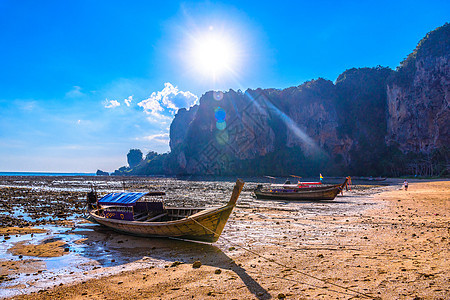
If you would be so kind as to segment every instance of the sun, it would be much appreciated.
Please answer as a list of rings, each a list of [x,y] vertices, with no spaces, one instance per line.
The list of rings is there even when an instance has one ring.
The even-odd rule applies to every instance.
[[[206,34],[198,37],[194,39],[190,57],[191,57],[191,63],[196,70],[203,75],[217,78],[228,73],[234,72],[237,62],[237,50],[235,44],[228,36],[214,32],[209,32]]]

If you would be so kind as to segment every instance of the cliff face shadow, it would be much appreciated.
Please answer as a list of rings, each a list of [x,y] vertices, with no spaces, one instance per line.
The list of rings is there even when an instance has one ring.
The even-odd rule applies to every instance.
[[[78,252],[78,254],[84,257],[95,260],[101,267],[115,266],[137,261],[147,258],[153,259],[160,262],[170,264],[174,261],[190,264],[196,261],[200,261],[204,265],[233,271],[243,282],[251,293],[257,298],[262,300],[272,298],[268,292],[240,266],[220,249],[216,246],[209,244],[176,239],[162,238],[145,238],[121,234],[104,227],[96,225],[89,225],[78,231],[77,234],[81,234],[87,238],[83,243],[84,244]]]

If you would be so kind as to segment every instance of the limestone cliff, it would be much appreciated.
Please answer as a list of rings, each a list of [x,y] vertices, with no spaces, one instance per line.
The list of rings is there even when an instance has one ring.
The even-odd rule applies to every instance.
[[[425,38],[420,41],[416,49],[403,62],[387,87],[388,99],[388,117],[386,143],[391,144],[396,144],[402,152],[419,152],[428,154],[437,149],[449,145],[450,137],[450,111],[449,107],[450,93],[450,23],[445,25],[427,34]]]
[[[187,110],[184,108],[179,109],[175,117],[170,126],[170,142],[169,144],[171,149],[174,149],[181,144],[185,142],[186,135],[191,123],[195,116],[198,109],[198,105],[196,105]]]
[[[386,135],[387,98],[386,91],[386,84],[393,72],[390,68],[377,67],[377,68],[350,69],[341,74],[336,81],[336,88],[338,100],[337,109],[339,119],[338,124],[338,130],[340,141],[345,147],[342,154],[345,160],[345,164],[351,174],[363,174],[369,172],[375,174],[381,174],[385,173],[384,166],[380,163],[387,154],[386,144],[384,140]]]
[[[171,144],[171,170],[176,173],[199,174],[232,174],[238,172],[250,175],[297,173],[304,175],[327,171],[336,174],[345,170],[351,170],[352,161],[360,161],[359,151],[370,149],[369,162],[375,160],[385,145],[375,145],[377,140],[384,139],[386,129],[385,112],[386,95],[385,82],[391,71],[385,68],[351,69],[342,74],[335,86],[331,81],[320,79],[307,82],[297,87],[288,88],[283,90],[267,89],[248,90],[244,93],[231,91],[225,93],[217,92],[208,92],[201,98],[198,110],[189,117],[182,117],[191,120],[183,143]],[[381,133],[371,130],[372,123],[379,123],[374,128],[382,128]],[[174,124],[179,122],[177,114]],[[361,169],[368,164],[361,163]],[[374,139],[374,143],[360,141],[370,141]],[[364,114],[376,115],[371,117]]]

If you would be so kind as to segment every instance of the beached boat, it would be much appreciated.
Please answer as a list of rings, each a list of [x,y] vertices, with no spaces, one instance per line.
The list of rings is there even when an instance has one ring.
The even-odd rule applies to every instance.
[[[314,190],[329,189],[329,188],[341,186],[343,184],[334,184],[336,185],[328,184],[321,184],[323,183],[318,184],[314,184],[307,182],[305,183],[303,182],[296,184],[274,184],[270,186],[270,189],[274,190],[275,189],[282,189],[299,191]],[[262,188],[262,184],[260,187]]]
[[[384,177],[354,177],[355,180],[364,181],[384,181],[388,178]]]
[[[312,201],[329,200],[333,200],[347,185],[351,177],[347,177],[343,184],[328,186],[320,186],[304,188],[298,188],[288,189],[284,188],[280,189],[275,189],[263,190],[260,184],[254,192],[257,199],[289,200],[296,201]]]
[[[154,193],[115,193],[109,194],[98,200],[97,208],[92,209],[89,213],[89,218],[96,222],[119,232],[146,237],[169,237],[209,242],[213,242],[217,241],[230,215],[243,188],[244,182],[238,179],[235,185],[230,199],[226,205],[220,207],[206,208],[165,207],[162,201],[149,200],[144,196],[154,196]]]

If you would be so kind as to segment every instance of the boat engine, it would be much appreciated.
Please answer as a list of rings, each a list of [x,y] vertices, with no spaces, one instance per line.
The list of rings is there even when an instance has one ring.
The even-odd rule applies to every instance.
[[[93,210],[91,209],[97,208],[97,204],[98,200],[97,193],[92,189],[91,191],[87,193],[87,204],[88,210]]]

